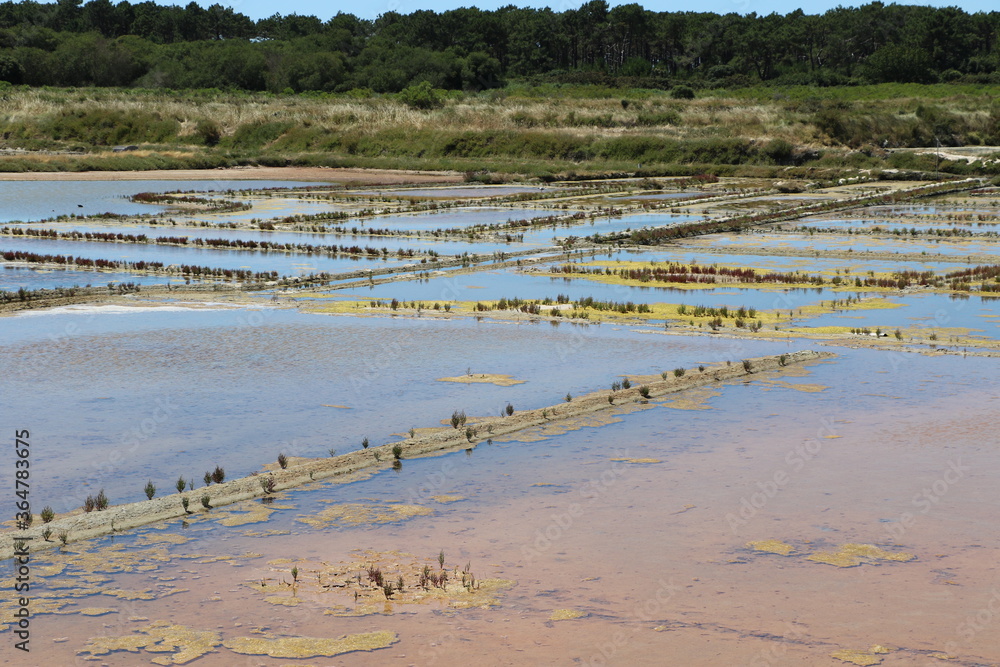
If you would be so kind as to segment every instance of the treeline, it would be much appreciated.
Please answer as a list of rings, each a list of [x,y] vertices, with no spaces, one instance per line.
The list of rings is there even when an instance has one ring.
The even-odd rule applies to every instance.
[[[441,12],[419,11],[405,16],[391,11],[370,22],[342,12],[325,22],[314,16],[280,15],[257,21],[217,4],[205,9],[192,2],[184,7],[99,0],[60,0],[55,5],[30,1],[0,3],[0,80],[16,84],[67,86],[134,86],[150,88],[221,88],[259,91],[396,92],[425,81],[435,88],[475,90],[500,87],[510,78],[562,83],[595,83],[660,88],[678,86],[737,86],[757,83],[838,85],[850,83],[964,81],[1000,84],[999,12],[970,14],[958,8],[870,4],[855,8],[838,7],[821,15],[808,15],[799,10],[783,16],[650,11],[635,3],[610,8],[605,0],[594,0],[566,12],[509,6],[493,11],[465,8]]]

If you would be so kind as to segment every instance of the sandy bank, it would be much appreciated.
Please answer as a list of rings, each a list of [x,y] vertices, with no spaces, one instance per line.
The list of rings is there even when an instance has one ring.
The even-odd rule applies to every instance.
[[[593,392],[553,406],[518,412],[509,417],[472,418],[461,428],[444,427],[425,430],[416,437],[331,458],[296,461],[285,470],[273,470],[210,486],[140,502],[111,506],[105,511],[85,513],[80,510],[73,514],[62,516],[45,525],[38,518],[31,528],[23,531],[8,529],[0,534],[0,558],[12,558],[16,539],[30,540],[31,551],[60,545],[59,535],[66,534],[68,542],[75,542],[193,513],[212,511],[202,506],[202,497],[207,495],[211,508],[265,496],[262,481],[273,477],[275,492],[318,480],[351,481],[359,475],[390,467],[393,459],[392,446],[402,444],[402,459],[428,456],[473,447],[480,441],[533,427],[646,400],[642,393],[644,387],[634,386],[626,390]],[[780,371],[783,366],[813,361],[834,356],[830,353],[805,350],[784,355],[755,358],[706,368],[702,371],[690,369],[681,377],[670,375],[663,379],[648,382],[645,386],[651,398],[766,371]],[[46,528],[52,529],[49,541],[43,539],[42,532]],[[181,503],[186,498],[189,504],[187,512]]]

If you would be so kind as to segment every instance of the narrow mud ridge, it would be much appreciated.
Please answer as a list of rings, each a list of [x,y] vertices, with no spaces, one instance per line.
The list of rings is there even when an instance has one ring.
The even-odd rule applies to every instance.
[[[358,474],[389,468],[393,461],[392,446],[402,445],[402,459],[419,458],[474,447],[480,441],[530,428],[657,397],[723,381],[749,376],[766,371],[779,371],[785,366],[834,357],[834,353],[806,350],[786,354],[761,357],[698,369],[689,369],[680,378],[671,373],[667,377],[618,391],[603,390],[583,395],[553,406],[518,412],[506,417],[469,418],[468,423],[458,428],[440,427],[424,435],[330,458],[304,460],[286,469],[252,474],[243,478],[150,500],[112,506],[105,510],[85,513],[80,510],[43,525],[39,518],[29,530],[5,529],[0,535],[0,560],[14,557],[15,540],[30,540],[31,551],[60,546],[59,535],[65,533],[69,542],[76,542],[169,519],[210,511],[203,508],[201,498],[207,494],[212,509],[265,495],[261,481],[272,476],[275,492],[338,476],[345,482],[353,481]],[[43,538],[42,532],[46,527],[52,530],[48,541]],[[183,509],[182,498],[189,500],[188,512]],[[466,428],[475,429],[475,435],[468,435]],[[644,388],[649,391],[645,398],[640,391]],[[607,399],[613,395],[613,404]]]

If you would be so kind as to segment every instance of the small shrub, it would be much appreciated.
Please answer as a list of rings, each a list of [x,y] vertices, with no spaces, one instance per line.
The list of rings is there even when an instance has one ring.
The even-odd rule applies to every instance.
[[[55,514],[53,509],[49,506],[45,506],[42,511],[40,515],[43,523],[47,523],[51,522],[54,518]]]
[[[415,428],[411,427],[408,432],[409,436],[411,439],[415,437]]]
[[[58,536],[60,541],[62,545],[66,545],[68,541],[68,533],[64,531],[60,532]]]
[[[286,469],[288,463],[287,456],[280,452],[277,458],[277,461],[281,469]]]
[[[783,367],[787,365],[787,354],[781,354],[778,359],[779,366]]]
[[[211,476],[212,480],[218,484],[224,483],[225,478],[225,473],[223,468],[217,465]]]
[[[291,574],[293,578],[293,581],[297,583],[297,580],[299,572],[297,566],[293,566],[292,571],[291,569]]]
[[[621,383],[621,387],[626,390],[630,389],[631,385],[631,383],[629,379],[628,378],[624,378]]]
[[[744,370],[748,373],[752,372],[752,368],[750,360],[744,359],[742,363]]]
[[[330,457],[335,457],[337,454],[337,450],[334,448],[330,448],[328,451]]]
[[[902,340],[903,336],[901,330],[897,328],[894,333],[895,338],[898,340]]]
[[[400,459],[403,451],[403,448],[401,444],[395,444],[392,448],[392,452],[393,456],[396,460]]]
[[[267,495],[271,494],[274,490],[275,486],[275,480],[273,476],[267,475],[268,476],[261,477],[259,481],[262,491]]]
[[[648,399],[650,395],[650,391],[649,386],[643,385],[638,388],[639,395],[644,398]]]
[[[187,483],[183,477],[179,477],[175,484],[175,488],[176,488],[178,493],[182,493],[185,489]]]
[[[451,417],[451,424],[455,430],[460,427],[465,425],[467,419],[466,415],[464,411],[454,411]]]
[[[204,475],[203,477],[203,481],[205,485],[205,486],[209,486],[212,482],[212,475],[211,471],[207,471]]]
[[[147,499],[151,500],[154,496],[156,492],[156,488],[152,481],[148,480],[144,488],[145,496],[146,494]]]
[[[670,92],[671,99],[694,99],[695,93],[693,89],[688,86],[680,85],[672,88]]]
[[[466,428],[465,434],[468,442],[472,442],[474,437],[477,433],[476,429],[470,426]]]
[[[42,536],[45,541],[51,541],[50,538],[53,532],[51,528],[50,527],[46,527],[42,532]]]
[[[189,510],[189,500],[187,497],[183,497],[182,500],[182,506],[185,512],[186,513],[190,513]]]
[[[363,449],[367,449],[368,448],[370,443],[368,437],[365,437],[362,441],[362,445]]]
[[[682,368],[678,368],[674,369],[673,373],[675,377],[679,378],[684,376],[686,372],[686,369]]]
[[[507,403],[505,410],[506,415],[509,416],[513,415],[514,411],[514,407],[509,403]]]
[[[101,489],[98,494],[95,498],[95,505],[97,510],[101,511],[105,510],[108,506],[109,502],[107,497],[103,489]]]
[[[572,397],[571,393],[568,392],[565,397],[565,401],[567,402],[571,402],[572,401]]]
[[[703,365],[699,365],[698,368],[699,372],[704,372],[706,367]]]
[[[88,495],[84,501],[83,508],[86,513],[90,513],[95,509],[96,503],[94,498],[92,495]]]
[[[209,495],[206,494],[201,497],[200,501],[202,505],[206,510],[211,509],[210,499]]]

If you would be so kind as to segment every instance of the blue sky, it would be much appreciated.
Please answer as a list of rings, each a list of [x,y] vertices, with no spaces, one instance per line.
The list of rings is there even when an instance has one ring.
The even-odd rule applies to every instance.
[[[293,0],[277,4],[271,0],[236,0],[232,2],[218,0],[219,3],[255,19],[265,18],[275,13],[288,14],[313,15],[325,20],[341,11],[370,19],[391,11],[405,14],[424,9],[439,11],[465,6],[475,6],[487,11],[512,4],[519,6],[550,7],[557,12],[575,8],[584,3],[580,0],[556,0],[552,2],[512,2],[508,0],[488,0],[473,2],[458,0],[372,0],[368,2],[331,2],[323,0]],[[742,14],[752,13],[767,14],[774,12],[785,14],[803,6],[809,14],[822,13],[839,5],[857,6],[865,2],[842,2],[827,0],[805,4],[799,0],[702,0],[694,4],[683,2],[639,2],[651,11],[699,11],[721,13],[735,12]],[[996,10],[997,6],[994,0],[932,1],[900,2],[894,4],[922,5],[942,7],[957,6],[968,12]],[[163,4],[186,4],[186,0],[158,0]],[[207,6],[214,0],[202,0],[198,3]],[[611,5],[624,4],[610,0]]]

